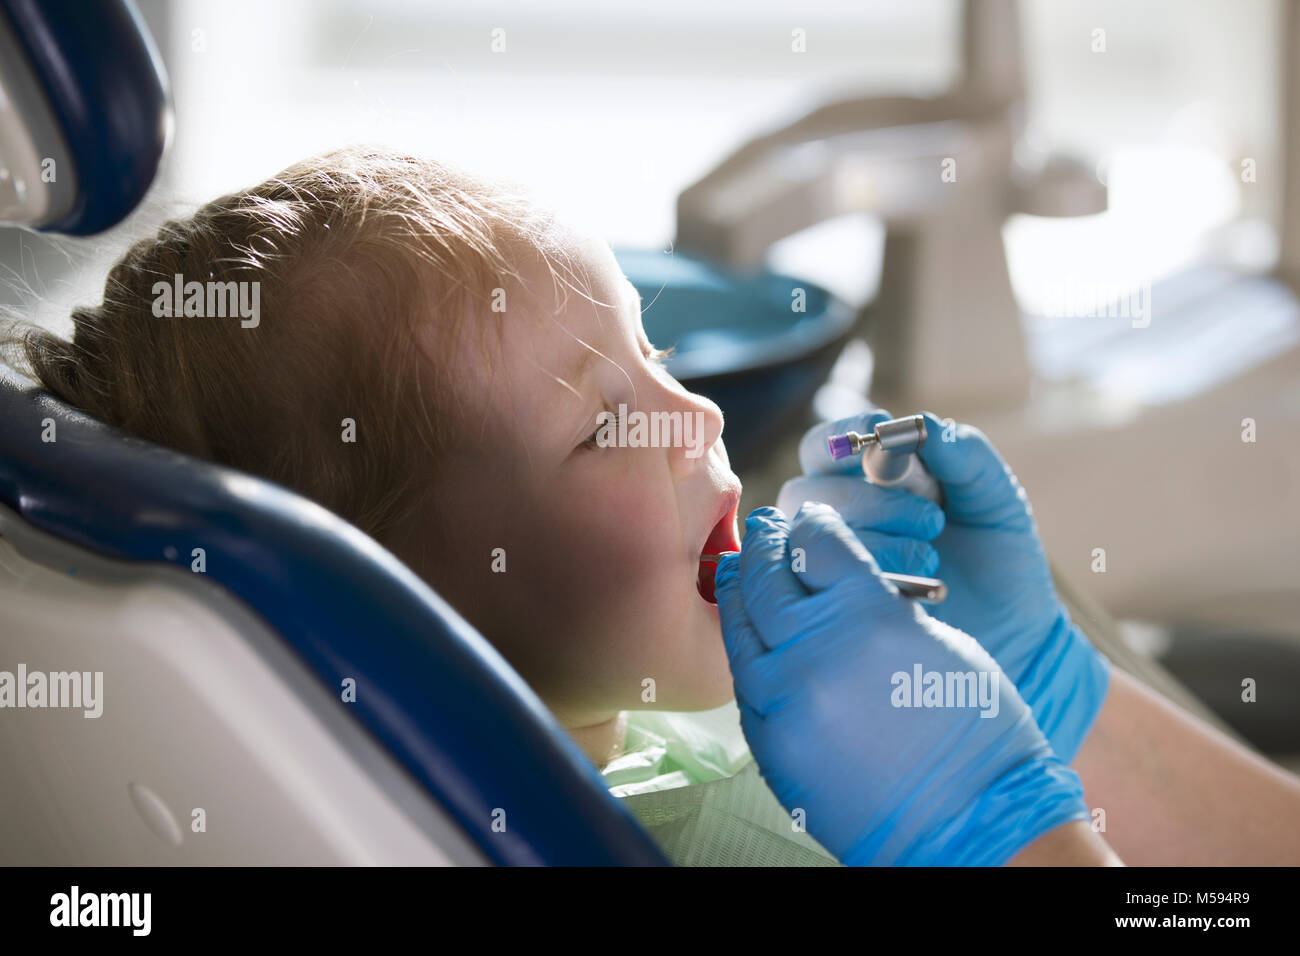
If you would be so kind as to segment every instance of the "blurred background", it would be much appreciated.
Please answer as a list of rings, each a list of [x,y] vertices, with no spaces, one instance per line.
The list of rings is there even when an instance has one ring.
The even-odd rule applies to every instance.
[[[665,284],[676,288],[645,315],[656,345],[678,344],[679,378],[722,403],[747,509],[774,501],[781,482],[798,471],[794,441],[810,421],[856,413],[875,401],[899,415],[925,408],[985,429],[1028,489],[1045,543],[1060,573],[1119,620],[1128,650],[1162,663],[1236,730],[1279,759],[1300,764],[1300,639],[1300,325],[1288,273],[1286,150],[1291,14],[1283,0],[1029,0],[969,5],[953,0],[811,2],[666,0],[626,7],[587,0],[436,2],[405,0],[139,0],[171,79],[176,128],[160,180],[140,213],[91,244],[2,231],[3,295],[65,333],[71,304],[99,299],[106,266],[163,217],[261,180],[310,153],[355,141],[381,142],[518,180],[609,239],[648,303]],[[813,289],[809,313],[790,316],[790,291]],[[1259,702],[1241,706],[1242,678],[1259,680]],[[815,112],[830,103],[849,104],[833,117]]]

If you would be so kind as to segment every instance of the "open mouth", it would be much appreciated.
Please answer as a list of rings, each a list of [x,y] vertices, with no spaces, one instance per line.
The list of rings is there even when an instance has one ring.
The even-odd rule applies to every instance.
[[[728,496],[726,511],[711,531],[701,552],[701,556],[708,555],[716,555],[729,551],[740,551],[740,544],[735,525],[739,500],[738,492]],[[715,582],[717,563],[701,560],[698,567],[697,588],[702,598],[710,604],[716,605]]]

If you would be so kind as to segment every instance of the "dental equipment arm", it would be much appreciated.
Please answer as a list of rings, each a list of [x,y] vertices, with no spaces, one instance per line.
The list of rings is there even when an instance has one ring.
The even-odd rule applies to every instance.
[[[760,508],[748,516],[743,550],[718,562],[717,591],[723,634],[734,678],[742,729],[766,781],[787,811],[801,815],[809,833],[847,865],[1000,865],[1061,826],[1088,818],[1078,777],[1055,756],[1013,685],[972,638],[934,620],[881,579],[875,561],[832,508],[806,504],[790,522],[776,509]],[[924,704],[902,687],[913,673],[960,675],[981,687],[978,706],[967,700]],[[1104,840],[1090,832],[1084,837],[1104,858]],[[790,565],[794,554],[802,554],[801,573]],[[1077,846],[1078,827],[1063,840]]]
[[[861,325],[876,357],[872,396],[886,403],[914,405],[923,400],[953,407],[1020,402],[1027,396],[1031,375],[1019,308],[1013,293],[1002,238],[1003,224],[1015,212],[1052,216],[1092,215],[1106,209],[1106,190],[1088,164],[1062,156],[1036,155],[1021,138],[1026,94],[1022,64],[1018,0],[964,0],[961,17],[962,67],[950,89],[936,96],[857,96],[820,106],[744,143],[678,197],[675,248],[740,269],[755,268],[777,240],[844,214],[868,214],[884,220],[885,239],[879,291]]]

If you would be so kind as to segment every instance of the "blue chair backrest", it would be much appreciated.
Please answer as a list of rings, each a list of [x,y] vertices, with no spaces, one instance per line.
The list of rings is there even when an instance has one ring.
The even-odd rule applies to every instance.
[[[633,817],[608,793],[599,774],[528,686],[484,638],[397,558],[349,523],[291,491],[263,480],[142,441],[80,413],[0,364],[0,502],[36,528],[103,557],[122,562],[168,563],[189,570],[191,548],[175,548],[178,540],[206,551],[206,576],[256,614],[338,698],[345,677],[356,681],[356,702],[339,704],[394,756],[490,860],[503,865],[660,865],[667,861]],[[496,808],[507,809],[507,828],[494,827]]]

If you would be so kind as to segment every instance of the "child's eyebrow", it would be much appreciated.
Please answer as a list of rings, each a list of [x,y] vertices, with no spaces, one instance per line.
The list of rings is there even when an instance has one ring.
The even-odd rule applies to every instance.
[[[583,378],[587,374],[598,357],[607,358],[603,354],[581,339],[576,339],[584,349],[567,376],[558,380],[577,395]],[[635,302],[636,310],[638,339],[646,339],[640,320],[642,299],[639,291],[631,281],[624,277],[623,288],[626,298]],[[632,296],[626,296],[629,291]]]
[[[564,384],[569,385],[576,395],[585,375],[589,372],[599,354],[596,350],[586,343],[579,340],[583,347],[582,353],[576,362],[569,375],[561,380]]]
[[[591,364],[598,358],[605,358],[602,354],[580,339],[576,339],[582,345],[582,353],[573,365],[573,371],[569,373],[568,377],[559,380],[572,387],[575,392],[582,383],[582,376],[591,371]],[[637,312],[637,326],[638,338],[645,338],[645,330],[641,325],[641,293],[628,277],[624,275],[623,280],[624,298],[630,298],[635,297]],[[628,297],[629,290],[633,297]]]
[[[639,291],[633,283],[625,278],[624,286],[625,290],[630,290],[631,294],[628,298],[635,303],[634,320],[634,328],[638,341],[646,346],[651,346],[644,328],[643,315],[643,299]]]
[[[639,291],[633,283],[625,277],[624,284],[625,291],[630,290],[635,299],[637,314],[643,312],[643,300]]]

